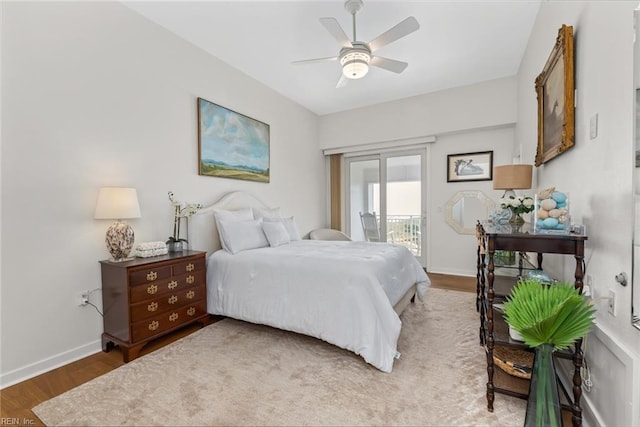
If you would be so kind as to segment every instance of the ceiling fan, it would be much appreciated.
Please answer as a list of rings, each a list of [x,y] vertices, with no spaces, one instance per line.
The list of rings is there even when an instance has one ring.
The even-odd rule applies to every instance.
[[[356,14],[363,8],[363,0],[346,0],[344,4],[345,9],[352,15],[353,27],[353,41],[350,40],[336,19],[329,17],[319,18],[320,22],[341,45],[341,49],[338,56],[297,61],[293,64],[302,64],[320,62],[339,61],[342,67],[342,74],[336,86],[338,88],[346,85],[349,79],[360,79],[367,74],[370,66],[378,67],[396,73],[402,73],[409,64],[404,62],[373,55],[376,50],[416,31],[420,26],[414,16],[407,18],[369,42],[358,41],[356,35]]]

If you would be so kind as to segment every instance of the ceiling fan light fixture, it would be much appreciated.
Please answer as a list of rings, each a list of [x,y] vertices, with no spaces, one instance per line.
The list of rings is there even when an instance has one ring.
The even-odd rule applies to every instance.
[[[350,51],[341,56],[340,61],[342,65],[343,75],[350,79],[359,79],[365,76],[369,70],[369,62],[371,57],[367,52],[359,51]]]

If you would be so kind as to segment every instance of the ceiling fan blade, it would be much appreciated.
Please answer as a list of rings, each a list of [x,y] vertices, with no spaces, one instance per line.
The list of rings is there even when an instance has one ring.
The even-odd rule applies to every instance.
[[[373,40],[369,42],[369,47],[372,52],[405,36],[419,29],[421,27],[415,17],[408,17]]]
[[[368,64],[396,73],[401,73],[408,67],[408,63],[400,61],[390,59],[383,57],[377,56],[373,56]]]
[[[345,86],[348,82],[351,79],[348,79],[342,72],[339,80],[336,86],[336,88],[340,88]]]
[[[319,19],[320,22],[339,43],[343,47],[347,48],[351,48],[352,44],[348,37],[336,19],[331,17],[324,17]]]
[[[311,63],[326,62],[330,62],[337,61],[339,57],[326,57],[322,58],[319,58],[303,60],[293,61],[290,63],[295,64],[304,64]]]

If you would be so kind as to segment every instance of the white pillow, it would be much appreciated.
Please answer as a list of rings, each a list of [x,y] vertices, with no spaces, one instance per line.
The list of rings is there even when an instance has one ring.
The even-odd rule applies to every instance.
[[[264,222],[280,222],[283,224],[289,235],[290,241],[298,241],[302,239],[297,229],[297,227],[294,221],[294,216],[286,218],[263,218]]]
[[[278,207],[270,209],[268,208],[254,208],[253,211],[254,219],[267,218],[280,218],[281,216],[279,207]]]
[[[262,220],[238,221],[233,221],[219,220],[219,230],[222,239],[226,245],[225,250],[233,254],[246,250],[260,248],[269,246],[269,243],[262,228]]]
[[[220,230],[220,226],[219,221],[222,220],[230,222],[231,221],[248,221],[253,220],[253,212],[250,207],[236,210],[222,210],[222,209],[214,211],[215,219],[222,248],[229,251],[225,241]]]
[[[282,222],[263,222],[262,227],[270,246],[275,247],[286,244],[290,243],[290,237],[288,232]]]

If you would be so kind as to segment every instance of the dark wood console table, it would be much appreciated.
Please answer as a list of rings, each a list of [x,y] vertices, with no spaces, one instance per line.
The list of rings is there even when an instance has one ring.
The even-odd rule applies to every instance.
[[[576,266],[574,275],[576,288],[582,290],[584,274],[584,244],[587,239],[586,235],[573,234],[565,235],[535,234],[529,224],[514,229],[509,225],[494,226],[486,224],[479,224],[480,235],[478,241],[479,245],[486,245],[487,270],[485,290],[484,270],[485,250],[479,247],[478,274],[478,306],[481,318],[480,331],[480,340],[486,347],[488,380],[486,393],[489,411],[493,411],[494,397],[496,392],[524,398],[526,394],[498,387],[494,383],[494,365],[493,352],[496,345],[502,345],[514,348],[528,348],[522,343],[509,338],[507,325],[502,316],[494,316],[494,299],[498,296],[503,297],[507,295],[515,282],[514,278],[510,279],[511,285],[506,288],[497,285],[499,281],[495,275],[494,254],[496,250],[523,252],[536,252],[538,268],[542,269],[543,253],[574,255]],[[582,426],[582,414],[580,403],[582,392],[581,368],[583,364],[582,339],[575,341],[572,351],[556,352],[556,357],[571,359],[574,366],[572,397],[564,390],[572,415],[573,426]]]

